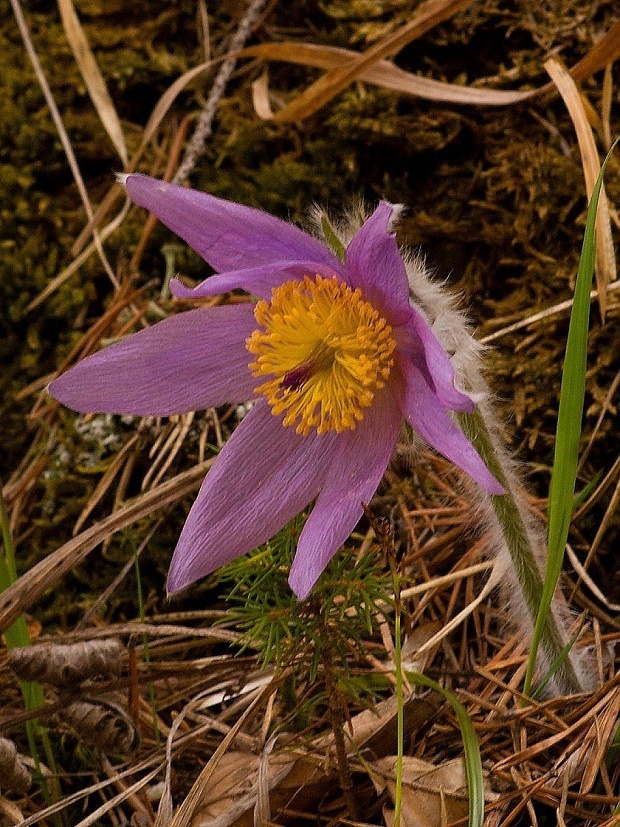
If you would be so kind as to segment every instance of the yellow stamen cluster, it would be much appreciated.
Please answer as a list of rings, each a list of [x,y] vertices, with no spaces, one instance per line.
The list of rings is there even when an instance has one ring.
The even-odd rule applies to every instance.
[[[246,341],[247,348],[257,359],[249,366],[256,377],[271,377],[256,389],[267,398],[274,415],[284,414],[283,425],[296,425],[297,433],[307,436],[313,428],[320,434],[330,431],[340,432],[355,428],[357,421],[361,421],[377,390],[384,386],[393,365],[392,355],[395,345],[391,328],[380,314],[363,296],[359,289],[354,290],[335,277],[327,278],[318,275],[298,281],[290,281],[272,290],[271,302],[259,301],[255,309],[255,316],[260,327]]]

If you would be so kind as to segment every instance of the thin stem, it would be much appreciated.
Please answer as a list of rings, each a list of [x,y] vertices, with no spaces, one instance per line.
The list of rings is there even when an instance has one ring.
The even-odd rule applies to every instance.
[[[389,524],[385,519],[376,519],[369,508],[365,507],[364,511],[374,531],[376,539],[386,558],[391,573],[394,598],[395,623],[394,630],[394,658],[397,706],[397,755],[395,771],[394,816],[394,827],[400,827],[402,806],[403,765],[404,745],[404,684],[402,667],[401,620],[402,599],[401,584],[394,543],[393,533]]]
[[[404,736],[404,702],[401,641],[401,587],[394,554],[390,554],[390,565],[393,581],[395,619],[394,638],[394,656],[397,702],[397,753],[395,787],[395,800],[394,827],[400,827],[401,817],[403,770]]]
[[[491,472],[506,489],[506,494],[499,496],[491,496],[491,504],[503,535],[523,597],[531,623],[534,629],[543,594],[543,577],[538,565],[535,551],[532,547],[529,536],[507,476],[493,445],[491,435],[479,410],[471,414],[457,413],[457,420],[464,433],[476,448]],[[541,647],[550,663],[562,663],[556,674],[567,689],[574,692],[584,691],[580,681],[566,652],[564,636],[554,612],[549,611],[540,639]]]
[[[336,760],[340,786],[346,802],[350,817],[354,821],[360,821],[360,814],[358,806],[353,790],[353,782],[348,761],[347,752],[343,729],[344,719],[338,699],[338,693],[333,670],[333,662],[331,650],[329,643],[329,630],[326,623],[323,627],[325,639],[324,656],[324,666],[325,682],[328,698],[328,706],[336,753]]]
[[[145,624],[146,618],[140,569],[139,555],[140,549],[134,549],[134,564],[136,577],[137,595],[140,623]],[[148,680],[149,699],[150,703],[154,735],[156,746],[159,747],[161,742],[160,734],[157,717],[157,712],[154,687],[153,682]],[[147,634],[143,634],[142,638],[143,650],[144,663],[150,668],[150,653]]]
[[[92,231],[94,243],[105,271],[116,290],[120,289],[120,285],[104,252],[100,235],[96,227],[91,203],[69,138],[57,106],[31,39],[29,30],[25,20],[19,0],[10,0],[13,11],[28,55],[30,59],[57,131],[85,210]]]
[[[206,141],[212,133],[213,121],[218,104],[224,93],[227,84],[236,66],[238,53],[243,47],[259,17],[262,12],[267,0],[252,0],[247,9],[231,41],[228,55],[224,61],[216,77],[195,131],[188,145],[184,158],[173,179],[173,183],[181,183],[186,180],[193,169],[199,157],[203,154]]]

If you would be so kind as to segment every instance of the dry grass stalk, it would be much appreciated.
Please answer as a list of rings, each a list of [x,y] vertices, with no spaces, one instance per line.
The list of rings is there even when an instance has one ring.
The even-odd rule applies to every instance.
[[[462,9],[470,5],[473,0],[426,0],[418,8],[412,20],[343,66],[330,70],[298,96],[283,110],[277,113],[276,120],[280,122],[294,122],[312,115],[354,80],[359,78],[362,72],[375,64],[383,58],[395,55],[405,46],[438,24],[448,19]]]
[[[416,75],[401,69],[388,60],[380,60],[357,75],[357,80],[391,90],[433,101],[468,105],[503,106],[518,103],[536,96],[548,90],[550,86],[525,91],[491,89],[447,83]],[[304,43],[290,42],[261,44],[247,48],[243,54],[275,61],[281,61],[323,69],[330,71],[344,67],[357,58],[360,54],[348,49]],[[265,88],[259,87],[261,91],[261,109],[255,108],[260,118],[269,119],[276,117],[267,105],[266,94],[266,77],[262,76],[261,82]]]
[[[575,66],[570,72],[575,81],[579,81],[584,80],[603,68],[613,64],[620,56],[620,20],[616,20],[605,34],[595,45]]]
[[[573,299],[571,298],[550,307],[544,310],[530,315],[518,321],[501,328],[493,333],[481,337],[480,341],[484,344],[488,344],[510,334],[528,327],[539,322],[544,321],[553,316],[570,311],[573,305]],[[616,291],[620,290],[620,281],[616,281],[609,285],[606,291],[608,296]],[[590,299],[593,300],[599,298],[599,290],[593,290],[590,294]]]
[[[90,257],[97,249],[97,241],[93,241],[75,257],[73,261],[51,280],[40,294],[27,305],[26,312],[30,312],[40,306],[48,297],[68,280]],[[101,243],[109,237],[121,226],[129,210],[130,201],[126,198],[123,206],[117,215],[102,229],[97,232]],[[114,200],[123,194],[120,185],[114,185],[113,190]],[[94,214],[89,226],[89,233],[93,231],[96,221]]]
[[[110,488],[118,474],[126,467],[127,456],[137,444],[140,436],[137,434],[132,437],[114,457],[99,481],[96,487],[78,518],[74,526],[73,531],[74,536],[78,534],[92,512],[103,498]]]
[[[61,116],[32,42],[19,0],[11,0],[11,4],[25,47],[34,69],[57,130],[85,210],[91,224],[95,247],[99,255],[103,267],[114,287],[118,289],[119,283],[104,252],[100,235],[94,223],[92,206],[68,135]]]
[[[217,107],[224,93],[228,82],[236,66],[238,53],[245,43],[265,7],[267,0],[251,0],[243,16],[231,41],[230,48],[218,72],[194,133],[187,146],[184,158],[174,176],[173,180],[176,184],[185,181],[204,151],[205,142],[211,134],[213,121]]]
[[[119,155],[125,168],[129,161],[123,130],[112,99],[93,53],[74,6],[73,0],[59,0],[59,8],[64,29],[88,92],[103,125]]]
[[[180,474],[139,497],[134,501],[83,532],[36,565],[0,595],[0,629],[5,629],[44,594],[46,590],[56,583],[70,570],[84,561],[92,551],[112,533],[122,530],[142,518],[173,503],[198,488],[213,460],[209,460]]]
[[[587,569],[591,561],[598,551],[602,541],[612,522],[618,514],[618,506],[620,502],[620,478],[617,482],[605,514],[602,519],[584,562],[583,568]]]
[[[575,127],[582,163],[588,200],[590,199],[601,166],[591,126],[589,124],[582,97],[570,75],[558,60],[552,59],[545,63],[545,67],[558,89],[565,103]],[[595,270],[599,307],[604,321],[608,306],[607,291],[608,285],[615,281],[617,277],[615,256],[607,197],[603,185],[600,195],[596,227],[596,261]]]
[[[257,113],[261,118],[283,121],[300,120],[313,114],[354,80],[361,80],[384,88],[435,101],[488,106],[502,106],[515,104],[549,91],[553,85],[547,84],[535,89],[522,91],[488,89],[444,83],[408,73],[381,57],[396,53],[405,45],[442,19],[442,15],[450,16],[459,10],[446,3],[428,3],[418,10],[420,30],[416,20],[369,49],[365,56],[343,48],[293,42],[261,44],[244,49],[243,54],[311,66],[327,70],[326,74],[306,90],[284,109],[274,115],[268,103],[265,76],[255,91],[255,103],[260,103]],[[600,69],[611,65],[620,53],[617,23],[569,72],[576,79],[585,79]]]
[[[178,418],[178,421],[173,423],[171,431],[156,457],[153,445],[150,456],[154,460],[142,482],[142,491],[155,487],[163,477],[178,454],[191,428],[195,416],[193,411]]]
[[[188,827],[201,800],[209,786],[212,777],[219,763],[226,754],[238,733],[246,722],[275,690],[276,686],[268,684],[264,689],[252,702],[238,719],[225,737],[221,742],[200,774],[170,823],[170,827]]]
[[[587,572],[585,565],[582,564],[569,543],[567,545],[566,552],[569,560],[577,575],[577,580],[572,589],[572,597],[582,581],[599,601],[611,612],[620,612],[620,604],[611,603]],[[608,516],[611,511],[611,505],[617,506],[617,502],[613,498],[607,511]]]
[[[575,765],[585,763],[591,776],[595,769],[594,758],[602,753],[618,699],[618,681],[607,682],[596,695],[521,706],[515,686],[525,655],[518,640],[506,640],[496,656],[489,658],[486,668],[475,666],[482,683],[468,681],[473,693],[460,693],[473,717],[487,766],[492,766],[488,779],[491,791],[510,781],[510,793],[503,786],[503,796],[488,802],[489,812],[513,812],[525,804],[519,802],[524,794],[533,800],[559,803],[564,778],[573,776]],[[179,772],[183,762],[182,744],[217,728],[217,718],[207,721],[202,710],[197,717],[191,716],[218,686],[217,674],[228,675],[228,686],[237,682],[232,673],[248,670],[248,658],[243,662],[229,656],[192,660],[187,658],[188,647],[209,638],[214,631],[224,640],[236,640],[235,634],[224,629],[214,630],[165,622],[161,623],[106,624],[99,634],[146,635],[149,640],[150,664],[139,664],[140,685],[155,681],[160,699],[174,709],[179,703],[189,706],[169,740],[169,757]],[[243,718],[245,724],[220,731],[231,734],[215,762],[206,768],[194,789],[195,795],[187,797],[174,823],[187,825],[202,812],[207,791],[211,789],[216,776],[225,775],[233,756],[227,753],[236,737],[256,731],[249,716]],[[426,602],[424,616],[446,617],[446,601],[460,574],[461,560],[455,560],[453,575],[440,579],[432,570],[442,563],[427,557],[429,566],[426,594],[434,593],[434,600]],[[434,719],[439,727],[436,735],[431,728],[424,752],[425,759],[438,767],[435,750],[445,751],[447,733],[443,716],[424,707],[425,700],[416,699],[413,706],[420,714],[419,727]],[[277,823],[279,809],[292,794],[300,802],[296,791],[305,774],[290,776],[292,786],[285,784],[282,776],[270,776],[272,815]],[[459,652],[465,652],[454,633],[443,640],[443,652],[452,651],[457,675],[465,676],[470,667]],[[393,733],[379,726],[375,713],[366,712],[369,728],[365,738],[375,738],[380,730],[384,749],[393,743]],[[492,603],[474,607],[469,616],[476,629],[490,628],[486,619],[496,613]],[[138,753],[132,765],[133,777],[141,779],[127,787],[137,793],[151,777]],[[429,537],[433,530],[432,520],[442,520],[441,510],[424,505],[419,515],[410,509],[408,518],[422,524],[430,518]],[[589,795],[570,788],[566,806],[567,817],[583,811],[578,795]],[[505,739],[510,727],[520,727],[525,735],[516,748]],[[96,813],[111,811],[129,798],[114,796]],[[265,694],[246,713],[261,718]],[[253,806],[254,799],[238,799],[232,789],[234,807]],[[473,566],[466,580],[472,586],[481,572]],[[252,757],[238,757],[247,777]],[[168,823],[173,809],[162,808],[162,823]],[[249,749],[252,742],[237,739],[236,749]],[[304,750],[300,757],[317,767],[316,760]],[[414,605],[424,594],[419,590],[408,598]],[[180,692],[171,697],[169,683],[172,679]],[[458,749],[458,733],[451,732],[452,748]],[[502,622],[500,612],[492,624],[499,628]],[[478,591],[465,587],[472,600]],[[446,524],[434,533],[450,532]],[[436,545],[438,560],[443,556],[440,547]],[[318,786],[324,795],[326,780]],[[374,740],[373,753],[381,748]],[[431,660],[426,669],[434,669]],[[444,553],[449,555],[449,542]],[[238,713],[232,718],[239,723]],[[552,773],[559,773],[555,782]]]
[[[123,162],[127,172],[135,170],[144,151],[156,133],[178,94],[198,76],[220,62],[247,56],[262,56],[269,59],[282,60],[325,68],[337,73],[361,58],[349,50],[304,43],[271,43],[231,51],[230,55],[198,65],[181,76],[162,96],[155,107],[145,128],[140,146],[131,159]],[[442,83],[405,72],[387,61],[374,58],[362,72],[354,72],[353,77],[391,89],[433,100],[478,105],[507,105],[516,103],[549,90],[549,85],[528,91],[489,90]],[[50,283],[44,292],[31,304],[30,309],[34,309],[78,269],[95,249],[99,249],[98,238],[83,252],[86,236],[91,233],[121,194],[121,188],[115,185],[108,193],[95,215],[90,214],[88,225],[72,247],[72,254],[78,257]],[[575,79],[584,79],[616,59],[619,51],[616,24],[606,34],[570,72]],[[442,1],[435,10],[435,2],[420,10],[420,22],[414,21],[387,41],[379,45],[386,54],[394,53],[423,32],[418,26],[434,25],[445,13],[448,17],[455,11]],[[260,117],[270,118],[272,114],[268,101],[265,76],[255,91],[261,103]],[[122,211],[99,235],[104,241],[121,223],[128,206],[128,201]],[[73,8],[70,0],[63,0],[63,4]],[[108,130],[112,137],[114,130],[111,124]],[[285,118],[279,112],[277,118]],[[77,51],[77,42],[72,44]]]

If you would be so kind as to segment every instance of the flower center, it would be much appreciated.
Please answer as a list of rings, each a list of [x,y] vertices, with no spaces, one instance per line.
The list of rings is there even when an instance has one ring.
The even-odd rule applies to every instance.
[[[259,301],[255,309],[255,316],[260,326],[246,341],[246,347],[257,359],[249,365],[255,377],[270,377],[256,389],[267,398],[274,415],[284,414],[283,425],[296,425],[296,432],[305,436],[314,428],[320,434],[330,431],[340,432],[354,428],[364,415],[363,410],[371,404],[376,390],[384,386],[393,364],[392,354],[395,346],[391,328],[380,314],[361,294],[335,277],[325,278],[318,275],[298,281],[290,281],[272,290],[271,302]]]

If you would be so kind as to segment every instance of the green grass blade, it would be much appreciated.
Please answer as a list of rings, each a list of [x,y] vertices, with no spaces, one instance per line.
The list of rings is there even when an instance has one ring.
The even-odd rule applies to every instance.
[[[524,685],[524,694],[530,694],[538,647],[547,621],[556,585],[560,575],[574,504],[574,497],[585,392],[590,304],[590,296],[595,258],[595,223],[600,192],[607,163],[616,145],[616,140],[603,163],[593,191],[588,210],[581,256],[578,270],[566,348],[560,395],[554,458],[550,487],[548,513],[548,557],[542,595],[534,630]]]
[[[406,672],[407,678],[412,683],[432,689],[437,692],[450,703],[456,715],[463,742],[465,766],[469,800],[469,810],[468,827],[482,827],[484,820],[484,781],[482,765],[478,741],[474,727],[465,708],[454,694],[423,674]]]
[[[546,674],[531,694],[531,698],[535,699],[541,696],[546,686],[556,673],[562,666],[579,636],[585,624],[585,614],[577,629],[571,637],[567,644],[563,647],[558,656],[551,664]]]
[[[135,572],[140,623],[145,625],[146,621],[146,616],[141,576],[139,554],[139,550],[133,547],[134,565]],[[155,694],[155,688],[153,682],[149,680],[148,685],[149,697],[155,742],[158,748],[161,744],[161,739],[157,717],[157,710]],[[144,661],[148,668],[150,668],[150,653],[147,634],[143,634],[142,639],[142,645]]]
[[[2,529],[3,552],[0,556],[0,594],[17,580],[17,574],[15,554],[9,521],[0,486],[0,521]],[[22,615],[7,629],[4,634],[8,650],[17,646],[27,646],[31,642],[25,619]],[[41,701],[44,698],[41,693]]]
[[[46,729],[39,725],[37,718],[26,722],[26,730],[30,753],[37,771],[37,779],[44,797],[48,803],[60,798],[60,792],[56,781],[53,782],[53,794],[40,768],[40,758],[37,743],[39,739],[43,746],[47,763],[51,770],[55,771],[55,762],[51,743]],[[0,483],[0,520],[2,532],[3,551],[0,555],[0,593],[17,580],[17,573],[15,553],[13,541]],[[3,633],[7,649],[30,645],[31,641],[25,618],[21,616]],[[31,711],[41,708],[45,702],[43,689],[40,683],[20,681],[19,684],[26,710]],[[54,822],[58,827],[62,827],[63,821],[57,813],[54,818]]]

